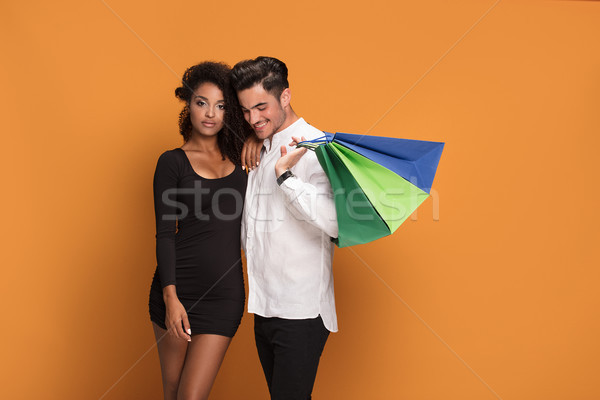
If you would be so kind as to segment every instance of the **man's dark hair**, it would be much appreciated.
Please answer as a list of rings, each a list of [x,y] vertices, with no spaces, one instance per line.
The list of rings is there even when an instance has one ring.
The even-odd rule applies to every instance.
[[[246,60],[238,62],[233,68],[231,74],[231,82],[234,88],[238,92],[247,89],[259,84],[269,93],[279,99],[283,90],[289,87],[288,78],[288,70],[285,63],[275,58],[271,57],[260,56],[252,60]]]

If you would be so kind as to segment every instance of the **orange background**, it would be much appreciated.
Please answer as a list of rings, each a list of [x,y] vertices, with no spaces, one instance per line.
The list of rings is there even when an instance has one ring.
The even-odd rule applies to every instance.
[[[294,110],[319,129],[447,142],[434,185],[435,193],[395,235],[354,249],[337,249],[334,266],[340,332],[329,337],[314,390],[315,399],[600,399],[598,375],[600,324],[597,161],[600,144],[600,1],[478,1],[258,2],[143,1],[94,1],[5,2],[0,6],[1,62],[0,68],[2,145],[2,290],[1,391],[6,399],[161,399],[159,364],[147,309],[149,287],[155,266],[152,178],[158,154],[181,144],[176,122],[181,105],[172,94],[185,68],[205,59],[235,61],[270,54],[288,63]],[[246,313],[213,389],[212,399],[266,399],[266,387],[253,342],[251,317]]]

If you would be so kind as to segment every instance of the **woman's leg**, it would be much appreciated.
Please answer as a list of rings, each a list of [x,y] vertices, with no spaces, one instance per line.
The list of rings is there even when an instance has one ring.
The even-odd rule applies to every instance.
[[[192,334],[192,339],[189,344],[181,377],[179,384],[178,400],[200,400],[208,399],[209,394],[228,347],[231,341],[231,338],[219,335],[209,334]]]
[[[163,386],[164,396],[164,400],[177,400],[177,394],[188,347],[188,341],[174,337],[167,332],[167,330],[163,329],[153,322],[152,323],[157,344],[160,362]]]

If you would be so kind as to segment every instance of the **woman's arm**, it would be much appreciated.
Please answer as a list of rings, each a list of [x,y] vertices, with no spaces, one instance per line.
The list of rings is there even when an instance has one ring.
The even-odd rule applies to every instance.
[[[176,196],[178,177],[177,161],[171,152],[165,152],[159,158],[155,171],[153,184],[156,226],[156,253],[158,270],[166,308],[165,324],[169,332],[175,336],[189,341],[191,333],[186,311],[176,295],[176,281],[175,264],[176,260],[175,247],[175,239],[177,219]],[[184,327],[189,334],[184,333]]]
[[[175,200],[177,188],[178,174],[176,161],[172,153],[166,152],[159,157],[155,171],[153,185],[156,228],[156,256],[161,285],[162,288],[168,285],[176,285],[175,264],[175,239],[177,219]]]

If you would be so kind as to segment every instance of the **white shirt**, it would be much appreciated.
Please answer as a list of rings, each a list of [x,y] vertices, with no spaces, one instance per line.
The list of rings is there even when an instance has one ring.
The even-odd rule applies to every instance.
[[[289,319],[300,319],[315,318],[320,314],[325,326],[330,332],[337,332],[337,320],[335,307],[332,265],[334,245],[330,238],[338,236],[337,219],[331,186],[313,151],[309,150],[291,170],[295,176],[288,178],[279,186],[276,181],[275,164],[281,156],[280,146],[285,145],[290,152],[295,148],[288,146],[293,136],[299,138],[303,136],[308,140],[323,136],[321,131],[311,126],[301,118],[288,127],[265,140],[259,166],[249,173],[241,231],[242,246],[246,256],[249,287],[248,312],[267,317],[277,317]]]

